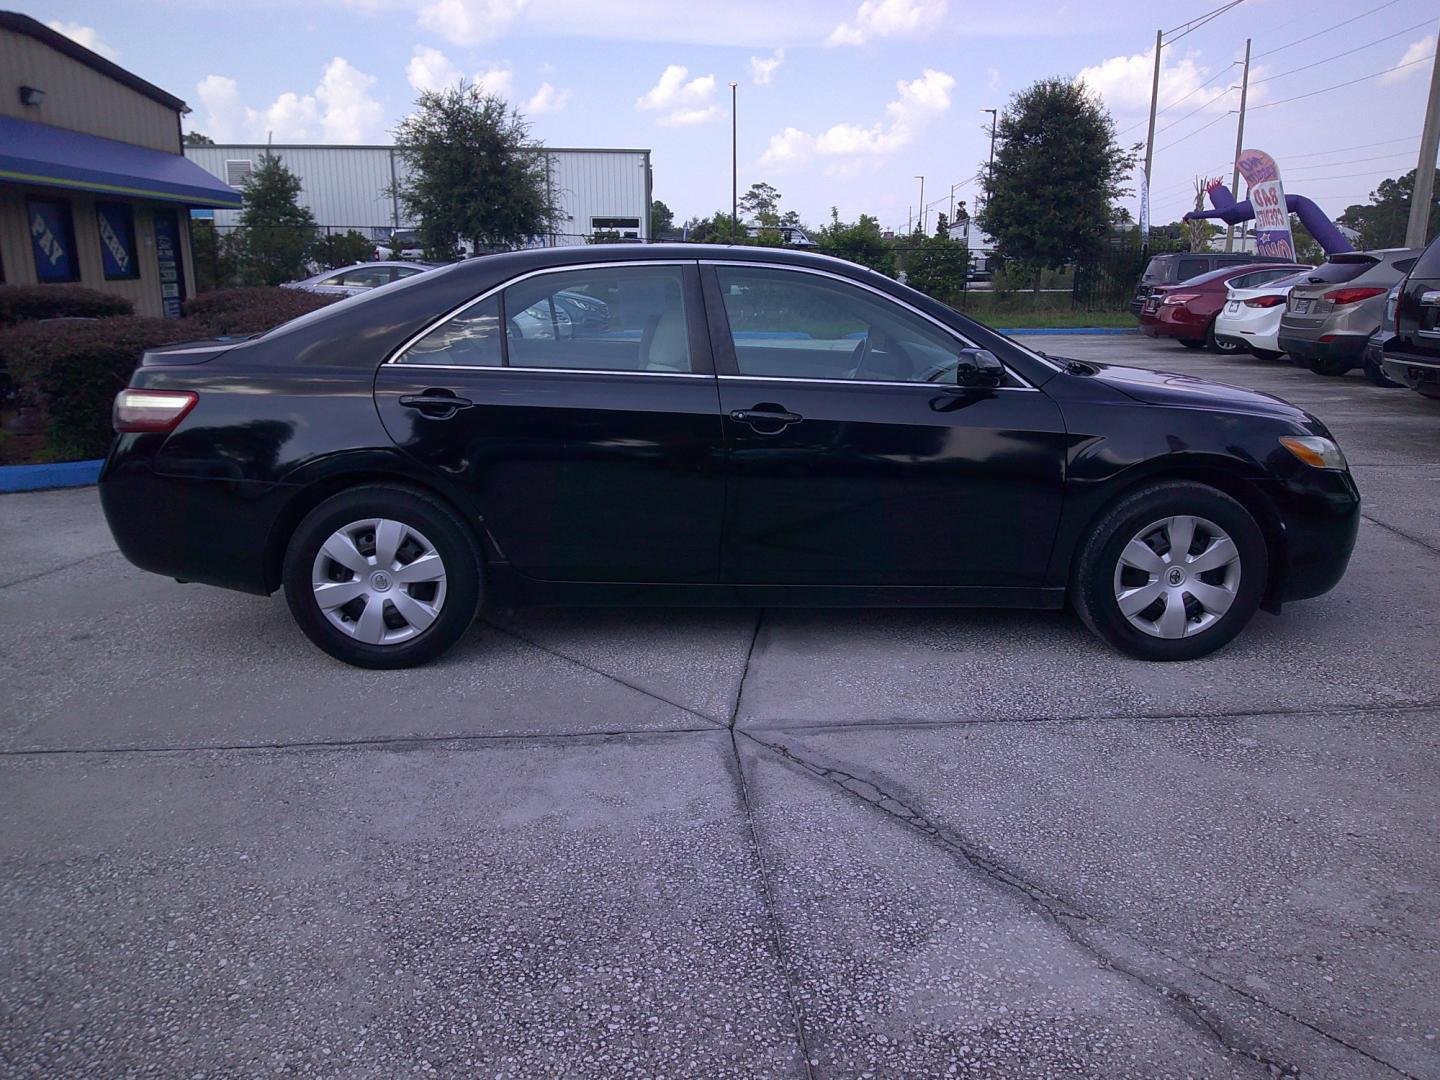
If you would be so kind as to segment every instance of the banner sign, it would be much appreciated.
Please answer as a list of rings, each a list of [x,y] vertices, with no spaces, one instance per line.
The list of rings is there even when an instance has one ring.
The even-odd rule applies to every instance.
[[[1272,157],[1264,151],[1245,149],[1237,160],[1237,168],[1248,184],[1248,197],[1253,209],[1257,254],[1284,258],[1294,260],[1296,256],[1288,208],[1278,166]]]
[[[108,280],[131,279],[139,277],[133,226],[133,218],[130,208],[123,204],[97,203],[96,208],[104,277]]]
[[[37,278],[41,283],[77,281],[78,277],[74,256],[68,204],[31,199],[28,204],[32,245]]]
[[[153,214],[156,250],[161,288],[163,313],[165,318],[179,318],[182,313],[182,302],[185,297],[181,259],[179,226],[174,210],[156,209]]]

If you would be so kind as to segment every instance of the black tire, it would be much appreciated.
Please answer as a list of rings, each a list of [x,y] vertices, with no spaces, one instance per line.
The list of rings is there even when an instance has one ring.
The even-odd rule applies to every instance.
[[[1215,321],[1213,318],[1207,326],[1204,345],[1209,351],[1223,355],[1231,356],[1239,354],[1245,350],[1245,346],[1238,343],[1218,340],[1215,335]]]
[[[284,562],[283,579],[287,602],[297,623],[311,641],[335,658],[358,667],[382,669],[413,667],[435,658],[455,644],[472,625],[482,600],[483,562],[476,541],[464,522],[444,503],[418,490],[376,483],[353,488],[327,499],[305,517],[290,539]],[[431,622],[404,641],[373,645],[359,640],[339,627],[323,612],[315,596],[314,567],[321,548],[331,536],[349,524],[374,518],[393,520],[422,535],[439,557],[444,571],[444,592]],[[401,585],[398,579],[383,588],[406,592],[407,597],[423,599],[419,586]],[[386,625],[404,621],[392,603],[381,602]],[[359,613],[351,617],[338,608],[341,620],[359,625]],[[364,600],[358,611],[362,614],[372,601]]]
[[[1250,347],[1249,352],[1259,359],[1270,361],[1277,360],[1286,354],[1281,351],[1264,349],[1254,347]]]
[[[1375,386],[1385,388],[1403,388],[1403,384],[1389,377],[1384,371],[1380,364],[1367,358],[1364,362],[1364,375]]]
[[[1326,358],[1317,357],[1309,359],[1307,367],[1315,374],[1330,377],[1342,376],[1351,370],[1354,365],[1352,361],[1333,358]]]
[[[1183,339],[1177,339],[1180,345],[1188,349],[1200,349],[1206,347],[1206,341],[1201,340]]]
[[[1214,488],[1191,481],[1163,481],[1130,492],[1101,513],[1077,552],[1070,584],[1070,600],[1080,618],[1091,631],[1118,650],[1136,658],[1155,661],[1189,660],[1208,655],[1228,643],[1250,622],[1264,594],[1268,578],[1268,552],[1263,533],[1251,514],[1237,500]],[[1193,515],[1212,522],[1232,538],[1240,559],[1240,575],[1229,608],[1207,628],[1183,637],[1171,639],[1154,636],[1136,627],[1120,611],[1115,590],[1121,551],[1147,525],[1174,515]]]

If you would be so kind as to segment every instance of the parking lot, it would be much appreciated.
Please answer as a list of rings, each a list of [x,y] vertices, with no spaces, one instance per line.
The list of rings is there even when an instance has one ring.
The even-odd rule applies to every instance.
[[[1253,359],[1226,359],[1128,335],[1022,338],[1045,351],[1200,374],[1273,392],[1321,416],[1347,451],[1366,505],[1350,573],[1331,595],[1266,615],[1222,653],[1187,665],[1148,665],[1108,651],[1067,612],[562,609],[488,612],[461,647],[420,671],[364,672],[334,663],[302,639],[283,602],[180,584],[135,570],[113,549],[92,488],[0,497],[0,1075],[731,1076],[1440,1077],[1440,738],[1440,401]]]

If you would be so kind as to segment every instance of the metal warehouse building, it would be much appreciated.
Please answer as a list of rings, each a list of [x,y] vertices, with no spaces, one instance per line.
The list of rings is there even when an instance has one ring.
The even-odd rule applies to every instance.
[[[185,156],[218,179],[238,188],[268,149],[302,180],[300,203],[311,210],[320,226],[335,229],[355,228],[374,240],[385,239],[393,229],[414,227],[417,223],[407,218],[399,202],[385,192],[406,175],[406,166],[393,147],[380,145],[290,145],[236,144],[185,147]],[[651,192],[650,150],[636,149],[546,148],[553,194],[562,209],[562,225],[542,243],[579,244],[596,231],[615,231],[628,238],[648,239]],[[217,228],[237,223],[238,211],[216,210]]]

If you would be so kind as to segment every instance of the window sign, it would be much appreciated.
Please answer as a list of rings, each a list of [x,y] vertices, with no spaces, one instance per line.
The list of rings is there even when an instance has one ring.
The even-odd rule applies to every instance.
[[[97,203],[96,209],[104,275],[107,280],[135,279],[140,276],[135,240],[133,214],[129,205],[114,203]]]
[[[185,296],[180,247],[180,229],[175,211],[156,209],[153,216],[156,252],[161,290],[163,313],[165,318],[179,318],[182,313],[182,303]]]
[[[44,283],[76,281],[79,277],[75,251],[73,223],[68,202],[32,199],[28,201],[29,221],[37,280]]]

